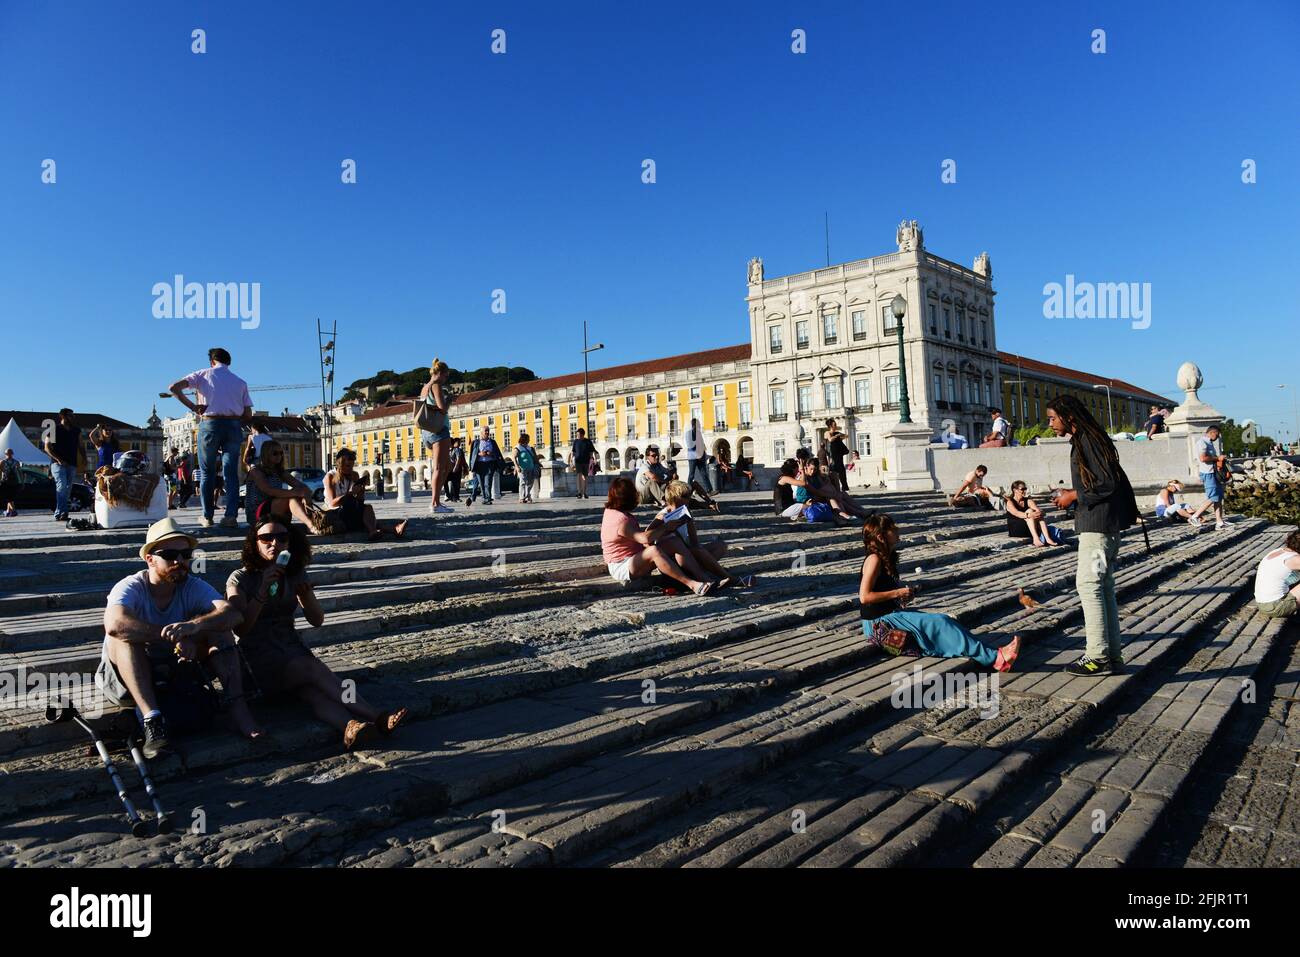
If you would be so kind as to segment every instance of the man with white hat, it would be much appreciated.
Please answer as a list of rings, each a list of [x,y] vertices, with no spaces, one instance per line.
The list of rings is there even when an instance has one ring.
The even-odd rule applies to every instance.
[[[261,735],[243,698],[241,672],[232,629],[242,617],[214,588],[189,572],[197,541],[169,517],[152,524],[139,553],[147,568],[123,579],[109,592],[104,620],[105,636],[95,682],[110,702],[137,706],[142,716],[145,756],[151,758],[167,746],[167,730],[154,687],[154,668],[179,660],[205,661],[219,679],[229,705],[229,714],[238,732],[251,739]]]

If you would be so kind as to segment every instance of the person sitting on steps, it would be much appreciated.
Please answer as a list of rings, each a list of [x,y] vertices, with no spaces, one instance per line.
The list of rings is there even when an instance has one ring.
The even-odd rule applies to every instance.
[[[1295,616],[1300,598],[1300,530],[1293,530],[1288,535],[1282,547],[1272,549],[1262,557],[1257,568],[1254,593],[1255,602],[1260,613],[1268,618],[1282,618]]]
[[[136,707],[144,730],[143,754],[150,759],[169,747],[167,717],[160,709],[154,678],[180,662],[199,662],[210,667],[220,681],[229,709],[229,716],[238,733],[251,740],[262,736],[244,698],[243,678],[232,628],[242,617],[209,584],[191,573],[190,563],[198,543],[171,518],[163,518],[149,528],[139,554],[146,568],[119,581],[108,595],[104,619],[104,636],[95,683],[110,704]]]
[[[625,584],[634,579],[647,577],[657,570],[702,597],[713,594],[719,583],[702,567],[685,542],[676,532],[687,523],[685,518],[667,522],[654,521],[643,531],[631,513],[637,504],[636,488],[631,480],[619,476],[611,482],[602,519],[601,532],[602,556],[614,581]]]
[[[238,646],[262,695],[290,694],[307,703],[317,718],[340,731],[346,751],[375,743],[376,737],[391,734],[408,715],[405,707],[381,713],[354,692],[346,695],[343,681],[304,645],[293,622],[300,607],[306,620],[314,629],[323,626],[325,615],[305,571],[311,560],[311,549],[303,528],[264,508],[250,525],[241,552],[241,567],[232,572],[226,583],[226,599],[240,617],[233,629],[238,636]],[[280,566],[275,559],[283,552],[290,554],[288,565]]]
[[[946,615],[904,610],[916,594],[913,588],[902,585],[899,578],[898,527],[890,516],[877,512],[866,520],[863,527],[864,557],[859,584],[860,618],[868,645],[894,655],[925,655],[945,658],[968,657],[999,672],[1009,672],[1018,656],[1021,642],[1018,635],[997,649],[984,644],[953,618]]]
[[[1170,479],[1158,494],[1155,507],[1156,517],[1176,521],[1190,522],[1194,511],[1190,503],[1177,501],[1177,494],[1183,490],[1183,484],[1176,479]]]
[[[1027,539],[1032,547],[1041,547],[1063,544],[1063,536],[1059,529],[1047,523],[1041,510],[1032,499],[1028,497],[1027,486],[1024,481],[1017,480],[1012,483],[1010,496],[1005,500],[1008,534],[1010,538]]]
[[[705,543],[700,542],[694,518],[689,515],[689,503],[692,499],[691,490],[683,481],[673,481],[668,484],[665,495],[667,504],[655,517],[654,522],[665,522],[670,514],[680,508],[687,508],[686,524],[678,528],[677,533],[686,544],[694,557],[705,571],[719,580],[719,587],[725,587],[734,582],[749,588],[755,579],[752,575],[732,575],[719,562],[728,549],[726,543],[720,539]]]
[[[347,532],[366,530],[371,541],[375,541],[390,533],[399,538],[405,538],[406,519],[391,525],[381,525],[378,521],[372,506],[364,503],[367,482],[366,477],[355,472],[356,453],[347,447],[335,453],[335,467],[324,476],[324,504],[329,511],[338,511],[334,521],[336,528],[340,523]]]
[[[309,487],[297,479],[285,468],[283,448],[278,441],[268,438],[261,446],[260,456],[246,473],[245,490],[246,520],[251,523],[263,502],[269,502],[269,508],[277,514],[296,517],[318,534],[325,530],[318,527],[317,520],[310,507],[312,493]]]
[[[1004,504],[1001,496],[986,487],[983,483],[988,471],[987,467],[981,464],[965,476],[961,485],[950,499],[950,504],[955,507],[971,507],[976,506],[987,509],[1000,509]]]

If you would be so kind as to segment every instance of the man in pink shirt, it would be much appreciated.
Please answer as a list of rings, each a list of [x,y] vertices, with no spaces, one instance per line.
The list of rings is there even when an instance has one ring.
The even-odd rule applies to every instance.
[[[239,459],[243,438],[241,423],[250,421],[253,411],[247,383],[230,370],[231,356],[224,348],[209,349],[209,367],[194,372],[170,386],[170,392],[199,417],[198,452],[202,477],[200,487],[203,515],[200,523],[205,527],[213,525],[215,507],[214,488],[218,473],[218,459],[226,490],[225,514],[220,523],[223,527],[237,527],[239,475]],[[184,393],[188,389],[196,390],[202,402],[196,403]]]

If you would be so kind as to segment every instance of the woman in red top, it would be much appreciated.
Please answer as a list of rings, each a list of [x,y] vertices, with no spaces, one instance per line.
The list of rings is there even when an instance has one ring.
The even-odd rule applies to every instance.
[[[628,478],[618,478],[611,482],[601,528],[601,539],[603,556],[612,577],[621,583],[650,575],[655,569],[701,596],[710,595],[717,587],[717,582],[708,575],[676,532],[684,522],[680,520],[665,522],[655,520],[643,531],[631,513],[639,500],[634,483]]]

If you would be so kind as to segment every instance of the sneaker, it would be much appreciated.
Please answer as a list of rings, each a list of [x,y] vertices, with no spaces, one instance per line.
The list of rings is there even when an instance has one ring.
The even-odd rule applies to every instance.
[[[444,504],[440,504],[431,511],[436,514],[446,514],[454,512],[454,509]]]
[[[214,524],[213,519],[209,516],[205,515],[199,519],[200,526],[205,527],[212,527]]]
[[[152,759],[169,747],[165,723],[161,714],[143,720],[144,740],[142,750],[146,759]]]
[[[1064,670],[1071,675],[1093,677],[1109,676],[1116,673],[1116,668],[1111,659],[1104,657],[1094,659],[1089,657],[1085,654],[1076,661],[1066,666]]]
[[[1217,531],[1222,531],[1228,527],[1226,522],[1216,522],[1215,529]]]
[[[238,519],[231,516],[226,516],[221,519],[220,526],[226,528],[238,528],[239,526]]]

